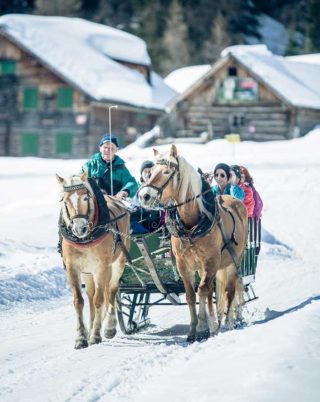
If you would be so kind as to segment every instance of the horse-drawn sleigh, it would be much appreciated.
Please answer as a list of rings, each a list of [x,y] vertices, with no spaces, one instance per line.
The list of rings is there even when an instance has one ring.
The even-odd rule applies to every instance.
[[[248,233],[247,211],[241,202],[229,196],[214,197],[199,174],[182,156],[177,154],[176,146],[172,145],[169,152],[163,155],[155,152],[156,164],[149,180],[139,192],[140,203],[147,208],[155,208],[161,203],[166,212],[166,226],[144,235],[130,235],[130,225],[129,212],[121,202],[112,197],[103,197],[92,179],[88,179],[86,174],[65,179],[58,176],[62,191],[60,228],[62,235],[62,254],[69,281],[74,293],[74,302],[78,319],[76,349],[101,342],[101,326],[105,316],[105,337],[112,338],[116,332],[116,313],[122,331],[127,334],[135,332],[149,324],[148,311],[151,306],[163,304],[188,304],[190,315],[190,327],[187,340],[191,342],[208,338],[211,332],[217,332],[221,326],[232,328],[237,321],[242,320],[241,310],[243,303],[256,298],[252,287],[256,266],[256,245],[252,233]],[[88,335],[83,319],[83,298],[81,292],[82,281],[85,285],[90,307],[90,331]],[[196,291],[198,295],[199,310],[196,312]],[[186,303],[180,299],[185,293]]]

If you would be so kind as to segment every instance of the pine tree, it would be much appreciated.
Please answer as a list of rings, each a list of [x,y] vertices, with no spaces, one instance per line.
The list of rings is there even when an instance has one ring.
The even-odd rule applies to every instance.
[[[51,1],[43,0],[35,0],[35,14],[45,15],[50,16],[74,16],[78,15],[78,13],[81,7],[81,0],[49,0]]]
[[[0,15],[10,13],[30,13],[33,11],[34,5],[34,0],[9,0],[11,1],[5,0],[0,0]]]
[[[188,48],[187,37],[187,27],[185,22],[183,18],[183,10],[178,0],[173,0],[168,13],[167,27],[164,36],[163,41],[163,45],[165,48],[168,56],[166,60],[163,60],[162,65],[162,69],[167,73],[177,68],[182,67],[188,65],[190,60]]]
[[[225,16],[222,12],[219,12],[215,19],[213,21],[211,29],[211,37],[205,42],[203,50],[203,55],[206,62],[211,64],[218,60],[220,56],[221,51],[230,44],[230,37],[227,31],[227,20]]]
[[[306,21],[306,44],[305,48],[306,52],[320,52],[320,0],[309,0],[307,4]]]

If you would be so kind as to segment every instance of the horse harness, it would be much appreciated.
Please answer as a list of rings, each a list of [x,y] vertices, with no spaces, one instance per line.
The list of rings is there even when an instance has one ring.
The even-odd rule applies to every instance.
[[[114,238],[113,247],[113,254],[115,253],[116,247],[118,244],[124,253],[129,263],[132,262],[128,251],[124,245],[118,228],[117,221],[127,215],[127,211],[111,220],[109,209],[106,201],[100,189],[93,178],[87,178],[93,192],[93,196],[84,184],[80,184],[68,186],[64,186],[63,189],[66,192],[71,192],[84,189],[87,190],[88,196],[88,208],[86,214],[76,214],[71,217],[67,207],[66,210],[67,215],[70,222],[77,218],[83,218],[88,220],[91,212],[90,207],[89,197],[93,198],[95,205],[95,209],[96,213],[94,218],[94,222],[88,236],[82,239],[79,238],[72,233],[66,225],[61,214],[59,220],[59,234],[70,243],[76,246],[76,247],[89,246],[103,238],[108,232],[112,232]],[[59,244],[58,250],[62,256],[62,250]],[[113,230],[112,225],[115,225],[115,230]]]
[[[223,207],[220,196],[218,201],[216,195],[214,198],[214,202],[205,199],[204,195],[212,191],[210,187],[209,188],[197,195],[181,203],[168,205],[162,208],[166,211],[165,221],[167,228],[172,236],[173,236],[182,240],[180,241],[187,240],[191,246],[194,242],[194,241],[207,235],[217,223],[222,234],[224,244],[221,251],[222,253],[224,249],[227,249],[240,275],[241,270],[241,263],[235,251],[234,245],[237,245],[236,238],[236,228],[234,216],[229,210]],[[191,228],[190,229],[186,228],[178,212],[177,208],[199,198],[201,197],[207,213],[202,213],[198,224]],[[142,187],[150,187],[154,189],[158,192],[157,198],[159,204],[160,202],[163,191],[173,178],[176,173],[178,174],[178,181],[180,176],[179,169],[179,162],[177,159],[177,163],[168,162],[164,158],[155,163],[161,165],[173,165],[175,168],[164,184],[160,188],[151,184],[147,184]],[[228,237],[221,216],[219,209],[229,213],[233,222],[233,231],[230,239]],[[203,178],[203,174],[201,170],[198,170],[204,187],[205,180]]]

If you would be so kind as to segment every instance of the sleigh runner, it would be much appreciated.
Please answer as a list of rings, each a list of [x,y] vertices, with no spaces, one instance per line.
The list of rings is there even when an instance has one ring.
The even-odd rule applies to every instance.
[[[163,227],[153,234],[137,235],[132,235],[130,253],[132,264],[127,263],[120,284],[120,288],[117,297],[117,313],[119,325],[123,334],[132,334],[150,325],[149,310],[152,306],[167,305],[186,305],[182,298],[185,293],[183,282],[178,273],[172,252],[170,238],[165,228]],[[254,301],[257,297],[254,291],[253,284],[255,280],[257,260],[256,251],[259,241],[258,234],[254,230],[254,225],[249,225],[248,240],[245,253],[241,265],[241,276],[244,287],[244,298],[246,302]],[[197,275],[195,285],[197,289],[200,279]]]

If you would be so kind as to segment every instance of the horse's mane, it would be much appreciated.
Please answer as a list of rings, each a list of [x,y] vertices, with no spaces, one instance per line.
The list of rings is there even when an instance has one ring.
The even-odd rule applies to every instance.
[[[179,195],[183,201],[197,196],[202,192],[202,181],[200,176],[193,166],[181,155],[177,155],[176,158],[179,164],[180,180],[177,184],[178,188]],[[202,201],[202,197],[199,197],[192,202],[196,203],[197,201],[201,213],[207,213]],[[172,163],[172,157],[167,155],[166,158],[168,160],[168,164]],[[177,180],[176,176],[174,180]]]

